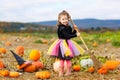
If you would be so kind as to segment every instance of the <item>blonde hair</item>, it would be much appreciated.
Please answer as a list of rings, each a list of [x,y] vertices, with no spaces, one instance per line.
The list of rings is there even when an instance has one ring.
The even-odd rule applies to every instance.
[[[64,10],[58,14],[58,18],[57,25],[58,27],[61,23],[59,21],[62,15],[66,15],[68,18],[69,20],[70,16],[69,13],[66,11]]]

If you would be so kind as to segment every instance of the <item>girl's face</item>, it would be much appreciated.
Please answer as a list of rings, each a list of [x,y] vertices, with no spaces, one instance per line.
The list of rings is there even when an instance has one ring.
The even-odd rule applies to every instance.
[[[60,23],[66,26],[68,25],[68,20],[69,22],[67,15],[61,15],[61,16],[59,20],[59,22],[62,22]]]

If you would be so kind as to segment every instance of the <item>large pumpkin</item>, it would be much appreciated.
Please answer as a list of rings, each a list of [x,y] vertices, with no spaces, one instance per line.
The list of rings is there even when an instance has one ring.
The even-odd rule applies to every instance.
[[[9,75],[9,77],[16,78],[19,76],[19,72],[10,72]]]
[[[40,52],[37,50],[32,50],[29,55],[30,60],[36,61],[40,59]]]
[[[42,62],[38,61],[35,61],[31,63],[36,66],[37,69],[43,69],[43,67],[44,67]]]
[[[46,79],[50,78],[50,72],[46,71],[39,71],[41,72],[36,72],[35,76],[37,77],[35,78],[42,79]]]
[[[117,68],[120,64],[120,62],[119,61],[109,60],[111,61],[106,61],[106,62],[103,66],[107,68],[109,70],[113,70]]]
[[[37,68],[36,67],[36,66],[32,64],[30,65],[29,65],[26,67],[24,69],[25,72],[31,72],[29,73],[35,72]]]
[[[16,51],[17,54],[22,57],[24,54],[24,47],[22,46],[18,46],[15,51]]]

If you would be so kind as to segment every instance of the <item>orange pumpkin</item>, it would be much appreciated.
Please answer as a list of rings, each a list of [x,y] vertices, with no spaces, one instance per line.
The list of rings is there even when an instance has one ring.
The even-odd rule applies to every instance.
[[[90,67],[89,69],[88,67],[88,72],[93,73],[95,71],[94,67]]]
[[[55,38],[52,38],[50,41],[52,44],[55,40]]]
[[[50,72],[48,71],[39,71],[41,72],[36,72],[35,76],[36,76],[37,79],[46,79],[50,78]]]
[[[4,53],[5,54],[6,53],[6,49],[4,48],[0,48],[0,53]]]
[[[5,76],[5,77],[9,76],[9,73],[11,73],[7,70],[0,70],[0,76]]]
[[[25,72],[30,72],[31,73],[36,71],[37,69],[35,65],[31,64],[32,65],[29,65],[26,67],[24,69]]]
[[[22,57],[24,54],[24,47],[22,46],[18,46],[15,51],[16,51],[17,54]]]
[[[7,40],[7,38],[8,37],[4,36],[3,35],[2,40],[6,41],[4,40]]]
[[[98,46],[97,42],[94,42],[93,45],[93,47],[97,47]]]
[[[12,44],[8,41],[4,44],[7,46],[12,46]]]
[[[32,60],[36,61],[40,59],[40,52],[37,50],[32,50],[29,55],[30,60]]]
[[[35,61],[31,63],[36,66],[37,69],[43,69],[43,67],[44,67],[42,62],[38,61]]]
[[[106,62],[103,66],[107,68],[109,70],[113,70],[117,68],[120,64],[120,62],[119,61],[109,60],[111,61],[106,61]]]
[[[48,42],[49,41],[45,39],[41,39],[41,40],[43,44],[47,44]]]
[[[99,74],[107,74],[108,70],[104,67],[101,67],[98,71]]]
[[[5,67],[4,63],[0,60],[0,69],[5,68]]]
[[[9,77],[16,78],[19,76],[19,72],[10,72],[9,75]]]
[[[74,71],[80,71],[81,68],[80,65],[74,65],[73,68]]]

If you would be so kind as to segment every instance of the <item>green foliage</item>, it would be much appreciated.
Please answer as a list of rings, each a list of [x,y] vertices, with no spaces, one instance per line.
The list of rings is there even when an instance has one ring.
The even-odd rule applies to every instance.
[[[120,45],[120,41],[113,41],[112,44],[114,46],[119,47]]]
[[[36,40],[35,43],[39,43],[42,44],[42,41],[40,40]]]
[[[98,56],[97,58],[100,62],[104,63],[108,60],[107,56],[105,57],[102,56]]]

